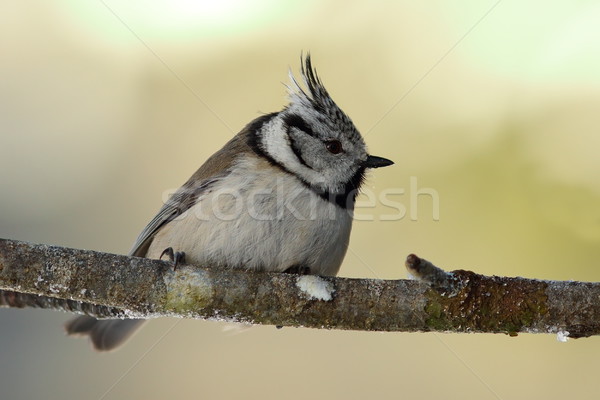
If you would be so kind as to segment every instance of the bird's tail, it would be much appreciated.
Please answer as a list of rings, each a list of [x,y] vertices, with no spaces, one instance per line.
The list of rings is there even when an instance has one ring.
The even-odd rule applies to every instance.
[[[140,319],[110,319],[100,320],[86,315],[82,315],[68,321],[65,325],[67,334],[75,336],[89,336],[95,349],[99,351],[110,351],[122,345],[145,321]]]

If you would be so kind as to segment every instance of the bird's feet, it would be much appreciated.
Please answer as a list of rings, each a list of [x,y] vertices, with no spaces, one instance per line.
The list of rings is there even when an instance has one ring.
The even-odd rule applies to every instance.
[[[295,265],[291,267],[290,267],[283,271],[283,273],[295,274],[300,275],[311,275],[311,268],[303,265]]]
[[[161,260],[165,254],[166,255],[170,258],[169,259],[173,264],[173,270],[177,270],[176,269],[179,264],[184,264],[185,262],[185,252],[174,252],[174,251],[172,247],[168,247],[161,253],[160,258]]]

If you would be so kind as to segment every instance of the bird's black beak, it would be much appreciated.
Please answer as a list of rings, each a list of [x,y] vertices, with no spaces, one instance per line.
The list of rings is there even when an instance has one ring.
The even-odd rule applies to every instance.
[[[366,161],[363,162],[363,166],[367,168],[377,168],[389,166],[394,164],[394,162],[388,159],[376,156],[373,156],[369,155]]]

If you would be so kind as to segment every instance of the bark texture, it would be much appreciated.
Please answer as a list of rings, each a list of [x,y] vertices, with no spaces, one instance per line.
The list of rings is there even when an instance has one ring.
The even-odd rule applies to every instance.
[[[262,273],[194,266],[178,266],[175,271],[169,262],[134,257],[0,239],[0,307],[33,307],[81,313],[101,318],[138,318],[177,317],[224,320],[260,324],[349,330],[414,332],[423,331],[505,333],[515,335],[520,332],[543,333],[560,333],[574,338],[600,334],[600,283],[545,281],[532,279],[486,276],[463,270],[447,272],[414,255],[407,257],[406,267],[418,280],[383,280],[322,277],[272,273]]]

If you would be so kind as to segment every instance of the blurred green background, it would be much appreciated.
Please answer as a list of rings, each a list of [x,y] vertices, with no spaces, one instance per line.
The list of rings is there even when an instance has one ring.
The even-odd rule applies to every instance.
[[[600,156],[600,4],[594,1],[516,2],[272,1],[25,1],[0,2],[0,188],[0,237],[125,254],[137,235],[161,205],[165,193],[183,183],[201,163],[255,116],[284,107],[288,68],[298,72],[300,52],[310,50],[319,73],[336,102],[353,118],[373,153],[393,159],[397,165],[370,173],[366,188],[376,193],[405,187],[407,193],[394,197],[419,215],[388,222],[389,206],[365,210],[375,218],[356,222],[341,276],[397,279],[406,277],[402,260],[412,251],[447,269],[464,268],[487,274],[569,280],[600,281]],[[0,397],[12,399],[319,398],[597,399],[599,394],[600,339],[592,338],[558,343],[554,335],[393,334],[257,327],[238,333],[219,322],[154,320],[123,348],[113,354],[95,354],[87,342],[64,337],[61,326],[70,315],[56,312],[1,309],[0,314]],[[440,195],[439,222],[432,219],[432,200],[419,195],[417,204],[409,204],[410,177],[416,177],[419,188],[432,188]]]

